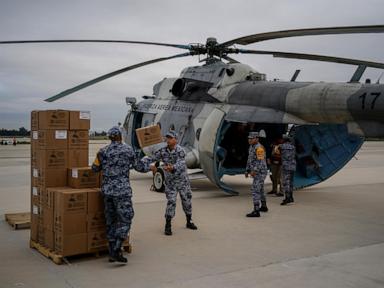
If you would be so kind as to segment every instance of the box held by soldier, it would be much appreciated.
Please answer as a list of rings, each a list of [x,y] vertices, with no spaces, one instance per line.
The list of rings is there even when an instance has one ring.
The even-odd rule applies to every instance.
[[[139,144],[141,148],[156,144],[163,142],[163,136],[162,138],[160,127],[157,125],[151,125],[153,126],[148,126],[141,128],[136,129],[136,133],[138,140]]]

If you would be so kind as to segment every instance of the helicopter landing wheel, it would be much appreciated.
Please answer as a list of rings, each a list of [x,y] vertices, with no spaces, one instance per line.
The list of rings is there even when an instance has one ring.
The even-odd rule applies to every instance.
[[[153,185],[154,191],[159,192],[164,192],[165,188],[165,186],[164,182],[165,178],[163,169],[159,168],[158,168],[156,172],[154,173],[153,178]]]

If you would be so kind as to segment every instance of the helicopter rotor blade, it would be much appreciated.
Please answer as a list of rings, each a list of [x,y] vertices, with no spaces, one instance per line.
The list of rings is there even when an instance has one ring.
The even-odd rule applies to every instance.
[[[66,40],[26,40],[4,41],[0,41],[0,44],[22,44],[43,43],[113,43],[134,44],[155,45],[160,46],[164,46],[173,47],[177,48],[190,50],[191,49],[191,45],[172,44],[168,43],[148,42],[144,41],[140,41],[118,40],[102,40],[88,39],[90,40],[83,39],[73,40],[70,39]]]
[[[289,37],[302,36],[328,35],[333,34],[342,34],[365,33],[380,33],[384,32],[384,25],[370,25],[366,26],[355,26],[333,27],[319,28],[299,29],[278,31],[272,32],[260,33],[246,36],[234,39],[220,44],[221,47],[227,47],[235,44],[246,45],[254,43],[263,41]]]
[[[273,55],[273,57],[286,58],[319,61],[330,62],[343,64],[358,65],[365,65],[366,67],[370,67],[375,68],[384,69],[384,63],[367,61],[355,59],[345,58],[330,56],[312,54],[296,53],[287,52],[273,51],[258,50],[238,49],[238,52],[242,54],[252,54],[269,55]]]
[[[64,91],[58,94],[44,100],[44,101],[48,102],[52,102],[80,90],[97,83],[125,72],[144,66],[163,61],[192,55],[189,51],[188,53],[177,54],[172,56],[167,57],[163,57],[154,59],[139,63],[129,66],[123,68],[103,75],[91,80]]]
[[[226,60],[230,62],[228,63],[240,63],[240,62],[226,55],[222,55],[221,57]]]

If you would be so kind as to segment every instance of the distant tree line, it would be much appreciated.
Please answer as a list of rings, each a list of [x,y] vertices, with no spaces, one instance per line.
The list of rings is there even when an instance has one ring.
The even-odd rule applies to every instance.
[[[91,133],[95,136],[107,136],[107,132],[104,131],[98,132],[95,131]]]
[[[30,131],[23,127],[22,127],[17,130],[16,129],[10,130],[2,128],[0,130],[0,136],[7,137],[14,137],[18,136],[25,137],[29,137],[30,135]]]

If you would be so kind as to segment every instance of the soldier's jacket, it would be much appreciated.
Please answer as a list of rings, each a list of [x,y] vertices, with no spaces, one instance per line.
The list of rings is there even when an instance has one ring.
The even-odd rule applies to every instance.
[[[174,169],[172,172],[163,171],[165,172],[166,183],[168,178],[168,180],[182,177],[183,179],[188,177],[187,173],[187,169],[185,159],[185,155],[186,155],[184,150],[181,146],[177,144],[174,150],[171,150],[167,147],[162,148],[154,153],[152,157],[152,161],[161,161],[165,164],[172,164]]]
[[[266,173],[267,171],[266,154],[265,149],[262,144],[258,143],[254,145],[250,145],[248,153],[248,159],[247,163],[246,170],[249,174],[251,171],[255,171],[257,173]]]
[[[95,171],[102,171],[103,177],[101,188],[101,192],[105,195],[117,196],[126,195],[132,195],[129,179],[129,170],[132,168],[140,172],[145,172],[149,171],[149,161],[146,159],[139,159],[132,148],[125,143],[113,142],[111,144],[100,149],[94,162],[91,168]]]
[[[288,142],[282,144],[281,145],[280,143],[279,148],[281,152],[282,165],[282,169],[289,171],[295,171],[296,169],[296,150],[294,145]]]

